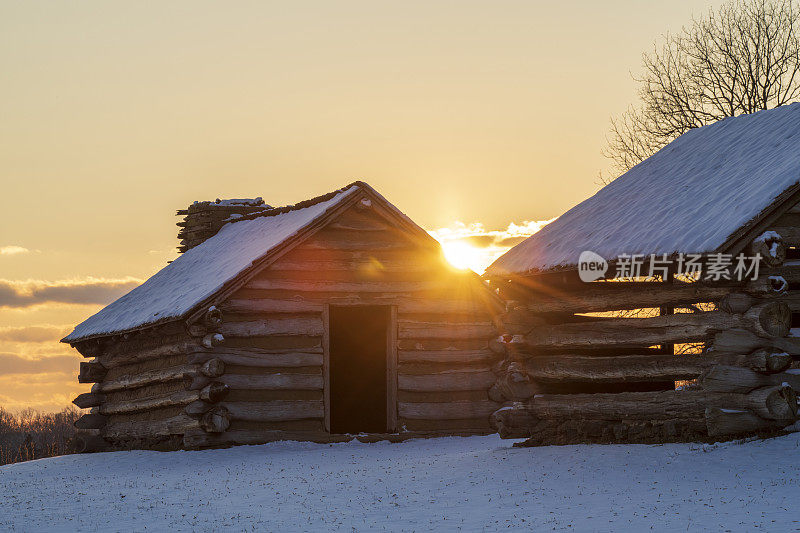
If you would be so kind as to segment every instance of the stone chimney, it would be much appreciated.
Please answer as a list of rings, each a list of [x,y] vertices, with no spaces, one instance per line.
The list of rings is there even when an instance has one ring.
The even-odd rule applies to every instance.
[[[198,245],[216,234],[230,218],[273,208],[263,202],[263,198],[259,197],[254,199],[232,199],[200,202],[196,201],[186,209],[178,210],[177,215],[184,218],[176,225],[180,227],[178,235],[180,242],[178,250],[182,253]]]

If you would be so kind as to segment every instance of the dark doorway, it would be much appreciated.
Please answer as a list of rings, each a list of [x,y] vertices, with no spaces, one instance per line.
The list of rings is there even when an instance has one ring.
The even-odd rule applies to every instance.
[[[389,326],[391,319],[390,306],[331,306],[329,314],[329,343],[330,429],[332,433],[382,433],[387,431],[387,349]]]

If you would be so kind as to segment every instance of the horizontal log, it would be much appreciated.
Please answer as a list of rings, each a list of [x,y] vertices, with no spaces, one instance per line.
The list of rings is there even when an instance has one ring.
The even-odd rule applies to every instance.
[[[188,340],[173,342],[169,342],[158,346],[145,348],[132,348],[120,351],[110,351],[102,354],[102,360],[103,365],[109,368],[121,365],[153,359],[158,359],[176,355],[205,351],[206,349],[197,339]]]
[[[405,391],[416,392],[458,391],[471,390],[487,390],[494,384],[496,377],[493,372],[484,371],[482,372],[457,372],[422,375],[407,375],[399,374],[398,379],[398,388]]]
[[[174,435],[183,435],[187,430],[200,427],[199,422],[185,414],[181,414],[171,417],[162,419],[137,421],[111,422],[107,424],[103,431],[103,436],[109,439],[142,439]]]
[[[418,403],[445,403],[461,401],[477,402],[486,401],[488,396],[486,391],[479,390],[475,391],[458,391],[436,392],[411,392],[399,390],[397,394],[397,398],[398,402]]]
[[[533,380],[531,376],[524,371],[524,366],[516,362],[512,362],[504,371],[500,372],[496,381],[489,392],[493,400],[502,400],[521,401],[526,400],[542,392],[541,386]]]
[[[689,314],[685,313],[647,318],[625,318],[575,324],[563,324],[536,328],[527,335],[516,337],[513,342],[522,347],[572,349],[602,345],[647,345],[704,341],[718,332],[736,328],[749,330],[764,337],[787,333],[791,324],[791,314],[786,305],[778,302],[770,302],[753,307],[743,315],[714,311]]]
[[[88,413],[77,419],[74,423],[74,427],[85,430],[92,429],[101,429],[107,424],[107,417],[97,413]]]
[[[749,331],[739,328],[736,328],[716,333],[709,345],[709,352],[718,353],[731,353],[735,354],[742,353],[747,353],[762,348],[773,348],[787,353],[793,356],[800,356],[800,338],[784,337],[761,337]]]
[[[708,433],[712,437],[740,435],[766,431],[775,431],[787,425],[781,421],[764,419],[749,411],[743,410],[722,409],[714,407],[706,408],[705,415]]]
[[[99,412],[104,415],[108,415],[123,414],[167,407],[186,405],[198,399],[198,395],[197,391],[179,391],[171,394],[162,396],[132,400],[112,402],[105,402],[99,407]]]
[[[743,409],[765,413],[783,413],[789,399],[784,395],[777,399],[773,396],[768,397],[765,393],[770,391],[754,391],[748,394],[718,393],[694,390],[678,391],[636,392],[586,394],[546,394],[538,395],[523,403],[515,404],[514,408],[524,412],[536,419],[552,419],[659,420],[683,418],[703,418],[706,407],[718,407],[724,409]],[[501,410],[499,416],[513,416]],[[780,400],[785,404],[782,408],[779,404]]]
[[[500,408],[502,404],[486,400],[486,401],[467,401],[420,403],[406,402],[398,402],[398,412],[400,417],[408,419],[423,420],[436,420],[459,419],[487,417]]]
[[[235,349],[227,347],[213,354],[204,353],[198,354],[192,354],[188,357],[189,363],[201,364],[212,357],[219,360],[228,365],[232,365],[256,367],[284,367],[288,368],[295,367],[322,366],[322,351],[298,351],[283,353],[271,353],[255,349]]]
[[[78,383],[92,383],[101,382],[107,373],[108,369],[98,362],[80,362],[80,372],[78,376]]]
[[[299,401],[275,400],[263,402],[227,402],[223,404],[228,410],[232,419],[257,422],[271,422],[306,419],[323,418],[324,414],[324,406],[323,401]]]
[[[800,391],[800,373],[795,370],[771,374],[760,374],[748,369],[719,365],[708,370],[701,376],[699,380],[705,390],[717,392],[729,392],[746,393],[757,388],[773,385],[781,385],[785,383],[792,387],[795,391]]]
[[[505,439],[514,438],[529,438],[518,446],[558,445],[594,443],[658,443],[704,439],[708,436],[705,418],[679,418],[660,420],[576,420],[540,419],[522,410],[507,407],[492,416],[492,422],[500,437]]]
[[[568,354],[556,355],[535,355],[517,363],[515,369],[531,380],[540,383],[585,382],[607,383],[624,382],[651,382],[695,379],[708,369],[716,365],[736,365],[767,373],[783,372],[791,363],[791,358],[788,354],[767,350],[758,350],[752,354],[740,355],[724,354],[682,355],[660,354],[626,355],[605,357]],[[528,396],[517,394],[508,397],[508,399],[519,400],[525,399],[540,391],[531,386]],[[523,381],[523,377],[514,381]]]
[[[129,374],[110,380],[103,382],[100,387],[101,392],[112,392],[122,390],[135,388],[158,383],[163,383],[183,379],[184,374],[194,372],[196,368],[194,365],[181,365],[166,368]]]
[[[711,359],[696,355],[649,355],[629,355],[606,357],[575,355],[542,355],[528,358],[519,364],[519,370],[530,376],[534,380],[545,383],[566,381],[619,382],[665,381],[694,379],[715,362]]]
[[[676,282],[671,284],[639,282],[598,282],[581,284],[573,291],[554,290],[550,293],[536,293],[535,297],[523,304],[525,309],[534,314],[603,312],[604,311],[664,307],[679,307],[683,305],[717,301],[731,292],[740,292],[760,298],[780,296],[786,290],[781,284],[775,283],[766,276],[759,279],[740,284],[722,283],[684,283]]]
[[[98,406],[105,401],[105,395],[93,392],[88,393],[84,393],[79,395],[73,400],[73,404],[80,408],[89,408],[93,407]]]
[[[494,325],[490,322],[468,323],[436,322],[417,322],[402,320],[398,320],[398,339],[405,339],[431,338],[436,339],[489,339],[497,335],[497,331]]]
[[[258,279],[250,281],[245,287],[249,289],[270,290],[279,290],[299,292],[362,293],[409,293],[439,290],[445,290],[454,286],[453,282],[448,283],[442,280],[407,282],[360,282],[356,283],[315,281],[302,282],[286,280],[272,280]]]
[[[221,333],[227,337],[239,337],[284,335],[321,336],[323,332],[323,325],[321,317],[301,317],[244,321],[240,322],[226,322],[221,328]]]
[[[489,313],[500,309],[498,303],[489,298],[481,300],[472,298],[452,299],[455,294],[448,298],[410,298],[400,295],[390,298],[386,303],[398,306],[398,313],[401,317],[405,314],[432,313],[449,315]],[[291,313],[295,314],[310,313],[321,313],[326,304],[325,299],[316,299],[310,294],[308,299],[299,300],[291,299],[263,298],[265,299],[245,298],[232,299],[219,306],[227,313],[251,314],[266,313]],[[337,300],[338,303],[359,303],[356,301],[350,302]]]
[[[481,363],[490,362],[498,359],[498,355],[488,349],[480,350],[398,350],[398,359],[400,363],[452,363],[456,364],[469,363]]]
[[[261,389],[284,390],[298,389],[301,390],[321,390],[323,386],[323,378],[321,374],[310,374],[281,373],[277,374],[243,374],[239,375],[235,374],[226,374],[217,379],[227,385],[232,389]]]

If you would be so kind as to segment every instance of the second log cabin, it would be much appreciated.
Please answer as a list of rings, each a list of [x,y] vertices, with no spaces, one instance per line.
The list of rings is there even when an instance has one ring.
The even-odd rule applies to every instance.
[[[81,395],[73,403],[90,411],[79,420],[85,451],[109,446],[135,448],[188,448],[258,443],[281,439],[336,440],[354,434],[405,436],[490,433],[489,415],[501,406],[487,395],[496,378],[492,366],[499,360],[488,344],[498,333],[494,321],[504,304],[475,273],[454,270],[444,259],[438,242],[367,184],[358,181],[337,191],[287,207],[272,208],[259,199],[197,202],[181,212],[181,255],[146,282],[85,321],[64,339],[89,360],[81,364],[80,382],[93,383],[92,391]]]
[[[506,356],[491,397],[515,402],[492,415],[502,437],[526,437],[529,445],[599,442],[655,442],[718,439],[781,430],[798,422],[797,392],[800,388],[800,331],[800,288],[800,102],[787,106],[724,120],[686,133],[512,249],[490,266],[485,275],[508,302],[500,351]]]

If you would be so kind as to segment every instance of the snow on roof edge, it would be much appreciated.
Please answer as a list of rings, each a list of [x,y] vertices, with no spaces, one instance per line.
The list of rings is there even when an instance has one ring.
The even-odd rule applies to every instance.
[[[366,190],[387,201],[365,182],[356,181],[329,193],[287,206],[259,211],[230,221],[214,236],[183,254],[156,273],[143,283],[108,305],[76,326],[71,333],[59,341],[72,344],[94,338],[115,335],[176,321],[190,313],[192,309],[217,293],[244,271],[281,244],[289,240],[334,209],[358,190]],[[157,320],[144,321],[134,324],[130,322],[128,326],[102,331],[92,331],[91,323],[97,321],[105,311],[114,306],[120,307],[130,304],[125,299],[132,299],[131,295],[170,268],[175,269],[174,265],[187,262],[186,257],[193,258],[211,245],[218,236],[226,237],[222,230],[241,222],[273,218],[292,213],[296,213],[329,202],[336,198],[336,201],[327,206],[319,213],[297,226],[291,234],[287,235],[255,257],[246,265],[242,265],[236,272],[217,284],[211,289],[204,291],[205,295],[193,299],[193,303],[184,305],[182,312],[159,316]],[[85,333],[80,333],[81,329],[89,330]],[[399,214],[404,215],[395,208]]]

